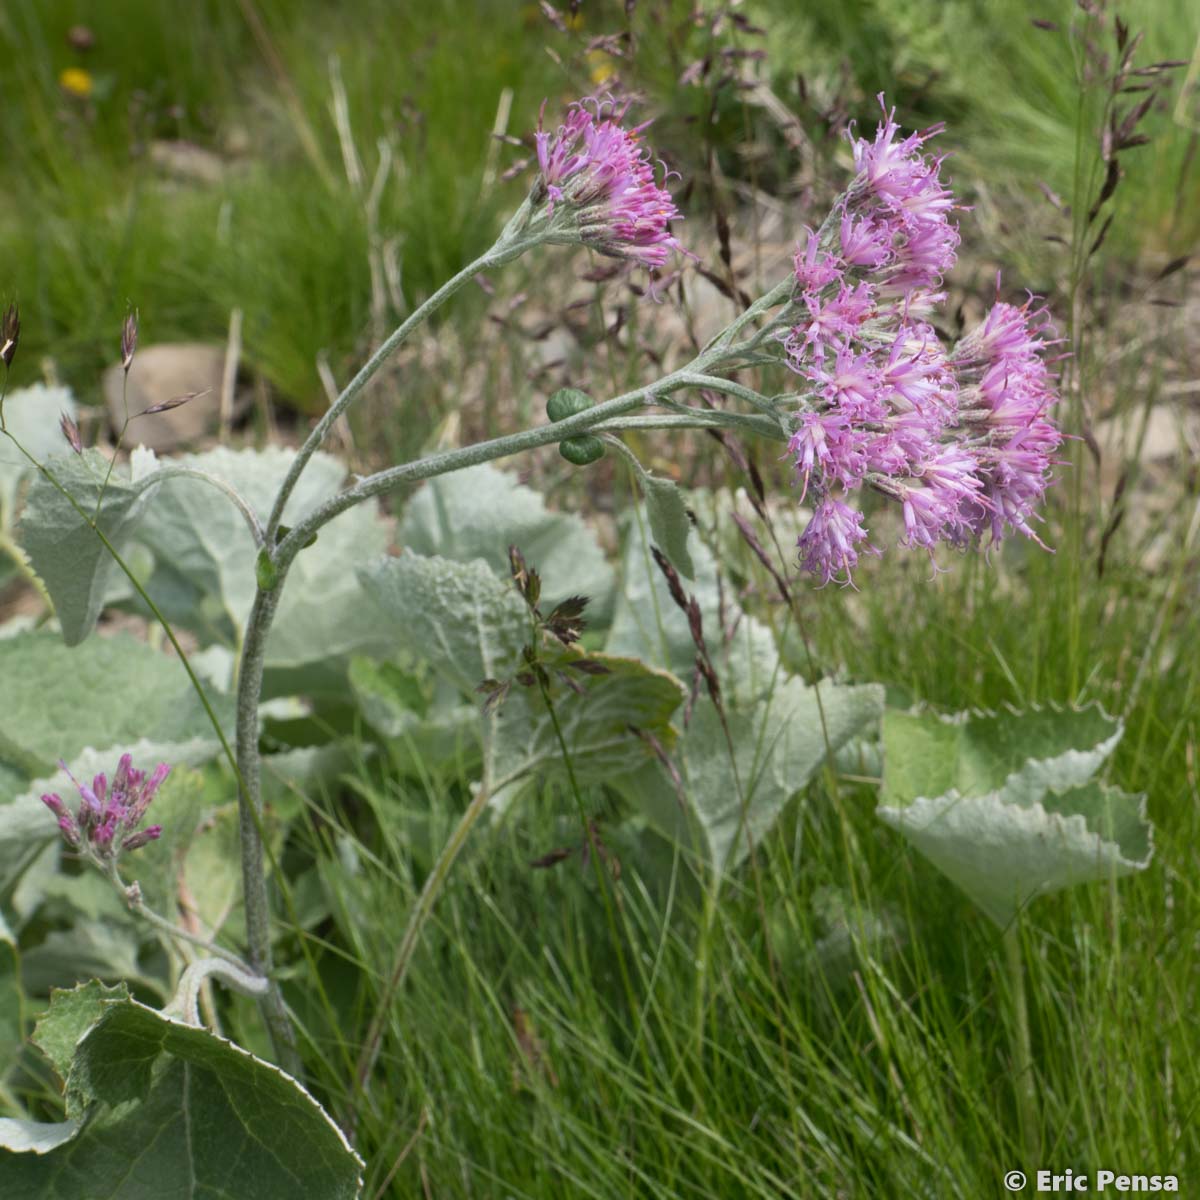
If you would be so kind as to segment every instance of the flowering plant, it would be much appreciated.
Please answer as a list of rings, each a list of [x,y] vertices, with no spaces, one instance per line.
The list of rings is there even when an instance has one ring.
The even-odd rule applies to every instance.
[[[619,435],[632,430],[728,429],[771,439],[793,463],[800,502],[812,507],[797,548],[799,564],[819,579],[849,584],[862,555],[882,552],[862,498],[871,491],[900,506],[904,545],[932,551],[940,541],[959,548],[1016,531],[1030,538],[1062,437],[1051,416],[1057,393],[1046,355],[1056,341],[1047,311],[1031,298],[1019,307],[998,300],[977,327],[948,349],[934,324],[958,243],[955,200],[926,148],[936,129],[903,136],[887,110],[872,141],[851,135],[855,175],[818,229],[804,229],[791,272],[715,334],[685,365],[601,403],[568,388],[549,399],[546,422],[472,445],[444,450],[324,489],[307,490],[324,439],[400,344],[468,282],[544,245],[581,245],[657,276],[674,257],[693,257],[676,235],[680,211],[627,103],[597,97],[572,104],[560,126],[534,134],[536,177],[495,243],[408,315],[339,394],[294,455],[285,456],[269,506],[259,506],[229,476],[191,461],[162,466],[136,454],[127,477],[84,442],[68,413],[61,424],[72,454],[38,467],[26,507],[28,557],[55,602],[64,636],[73,645],[91,632],[106,591],[98,563],[115,560],[173,643],[236,773],[248,961],[180,930],[172,934],[206,946],[223,978],[260,998],[278,1058],[291,1071],[300,1069],[291,1019],[273,974],[272,926],[265,865],[261,715],[269,637],[282,612],[289,576],[327,551],[332,539],[317,535],[342,514],[396,489],[555,443],[572,463],[587,464],[612,445],[631,460],[645,486],[659,562],[687,629],[688,652],[717,712],[698,719],[690,747],[699,763],[715,744],[737,758],[697,599],[685,595],[678,576],[692,577],[686,508],[673,485],[648,475]],[[541,612],[540,577],[513,553],[523,605],[484,571],[462,568],[448,580],[420,567],[405,574],[422,639],[444,650],[444,668],[460,692],[484,685],[489,718],[501,704],[541,717],[540,696],[565,759],[569,745],[548,693],[555,680],[586,696],[605,693],[616,716],[586,766],[605,776],[613,742],[638,733],[637,763],[670,761],[662,742],[630,722],[631,696],[664,727],[688,690],[674,678],[619,657],[592,661],[574,645],[587,599],[575,594]],[[179,475],[216,488],[221,511],[254,553],[253,582],[235,616],[236,747],[153,595],[120,554],[153,489]],[[130,904],[165,932],[175,929],[119,881],[117,858],[158,838],[161,826],[143,827],[149,805],[171,769],[163,762],[148,776],[125,753],[112,779],[97,773],[74,814],[56,792],[42,795],[68,844],[122,887]],[[837,739],[841,745],[879,708],[878,688],[815,689],[793,679],[770,740],[793,773],[770,791],[775,816]],[[481,784],[433,865],[397,948],[395,963],[357,1067],[363,1085],[379,1051],[383,1017],[455,857],[493,796]],[[714,814],[708,836],[715,875],[742,862],[754,835],[743,812]],[[492,646],[462,645],[472,621],[521,659],[503,679],[491,675]],[[793,389],[767,397],[741,378],[759,367],[787,368]],[[15,310],[4,316],[0,352],[6,367],[18,348],[20,326]],[[724,395],[740,407],[691,406],[684,398],[692,390]],[[138,348],[136,321],[121,333],[121,363],[127,373]],[[532,755],[524,748],[502,783],[522,779]],[[788,744],[789,723],[826,734]],[[180,1011],[195,1017],[193,973]],[[563,644],[548,656],[538,639],[549,631]],[[439,628],[430,613],[437,603],[452,617]],[[0,404],[0,431],[20,443]]]

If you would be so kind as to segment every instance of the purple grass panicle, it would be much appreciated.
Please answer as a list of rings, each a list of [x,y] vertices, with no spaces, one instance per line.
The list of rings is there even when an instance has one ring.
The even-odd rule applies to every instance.
[[[151,774],[133,768],[131,754],[121,756],[111,783],[103,772],[96,775],[90,786],[78,782],[63,762],[59,764],[72,780],[81,798],[77,812],[73,816],[59,794],[46,794],[40,797],[56,818],[63,838],[70,847],[100,861],[112,862],[123,851],[135,850],[158,838],[163,828],[158,825],[141,828],[151,802],[172,769],[167,763],[160,763]]]
[[[799,318],[780,337],[787,366],[803,381],[788,450],[815,515],[799,540],[800,564],[821,578],[849,584],[860,553],[880,553],[868,543],[863,513],[849,501],[866,487],[899,503],[905,525],[901,544],[931,552],[940,542],[963,548],[987,534],[993,544],[1014,530],[1042,544],[1033,528],[1063,436],[1049,415],[1059,396],[1045,353],[1057,340],[1048,312],[1032,298],[1020,307],[997,301],[978,326],[947,351],[928,317],[945,301],[941,280],[955,262],[959,236],[954,216],[960,207],[941,178],[942,157],[930,157],[925,147],[941,126],[903,137],[886,107],[873,141],[850,135],[857,174],[818,234],[806,229],[795,256],[791,312]]]
[[[545,202],[549,218],[565,236],[560,240],[585,243],[605,255],[633,260],[651,269],[663,266],[673,251],[688,254],[671,232],[671,222],[681,219],[670,193],[656,181],[654,159],[639,137],[649,122],[628,129],[622,126],[629,104],[606,98],[587,98],[572,104],[562,125],[552,133],[539,128],[535,136],[540,177],[534,191],[534,202]],[[669,173],[664,170],[662,174],[664,185]]]

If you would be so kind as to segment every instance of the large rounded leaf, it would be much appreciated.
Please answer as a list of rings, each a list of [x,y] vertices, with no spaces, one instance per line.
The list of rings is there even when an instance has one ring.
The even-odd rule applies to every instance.
[[[67,1200],[86,1195],[93,1200],[157,1200],[164,1196],[211,1198],[252,1196],[257,1200],[353,1200],[360,1192],[362,1163],[320,1105],[294,1078],[209,1031],[182,1023],[115,992],[100,993],[91,988],[56,995],[53,1004],[71,1008],[63,1021],[50,1020],[52,1057],[60,1071],[66,1066],[68,1113],[79,1125],[0,1129],[0,1192],[8,1200]]]
[[[1105,786],[1092,778],[1122,736],[1122,724],[1094,705],[1084,709],[1039,708],[1028,712],[965,713],[943,718],[931,712],[887,713],[883,725],[885,760],[879,819],[898,831],[974,900],[993,921],[1004,927],[1036,896],[1076,884],[1111,878],[1145,868],[1152,854],[1151,828],[1145,818],[1145,798]]]

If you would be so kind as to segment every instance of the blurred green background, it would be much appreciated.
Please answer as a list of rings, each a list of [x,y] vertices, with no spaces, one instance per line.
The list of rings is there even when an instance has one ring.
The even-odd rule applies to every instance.
[[[552,120],[565,99],[615,83],[640,94],[655,121],[655,146],[682,175],[688,230],[735,201],[713,189],[745,183],[796,204],[798,225],[809,216],[804,185],[842,145],[836,133],[848,117],[872,122],[883,89],[907,125],[947,121],[956,187],[1007,218],[987,258],[1019,263],[1032,286],[1052,287],[1040,235],[1052,214],[1039,184],[1068,199],[1076,188],[1076,140],[1081,128],[1080,45],[1067,31],[1080,12],[1071,0],[844,0],[836,4],[767,0],[696,8],[690,0],[586,3],[551,20],[539,5],[490,0],[423,5],[367,0],[335,6],[313,0],[129,0],[100,6],[79,0],[40,0],[0,9],[0,131],[5,149],[0,209],[0,300],[19,300],[25,329],[15,384],[54,370],[85,402],[97,400],[100,369],[115,358],[116,332],[128,306],[140,310],[144,342],[195,339],[223,342],[234,307],[245,313],[243,361],[268,383],[276,403],[310,412],[324,403],[315,360],[323,351],[340,379],[367,349],[371,317],[368,202],[384,142],[392,162],[378,192],[375,236],[395,270],[390,295],[410,304],[488,243],[503,215],[517,203],[524,183],[502,177],[525,153],[490,136],[499,115],[506,133],[527,138],[544,98]],[[1126,261],[1187,253],[1200,222],[1196,91],[1187,85],[1165,93],[1144,120],[1152,142],[1127,155],[1110,250]],[[1183,0],[1134,0],[1119,9],[1146,38],[1138,62],[1192,56],[1200,29],[1200,8]],[[751,83],[767,87],[778,108],[764,107]]]

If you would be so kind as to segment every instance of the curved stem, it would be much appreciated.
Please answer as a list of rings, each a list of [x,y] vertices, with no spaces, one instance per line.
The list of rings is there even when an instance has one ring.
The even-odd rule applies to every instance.
[[[331,498],[294,525],[276,549],[275,563],[290,562],[309,539],[336,516],[366,499],[392,491],[403,484],[416,482],[560,441],[586,432],[610,432],[638,428],[704,428],[737,425],[779,440],[784,440],[778,421],[767,422],[741,414],[717,413],[710,410],[690,410],[694,415],[623,417],[634,409],[655,403],[655,396],[689,384],[708,387],[744,398],[743,394],[757,396],[761,405],[770,405],[763,397],[730,381],[684,370],[667,376],[655,384],[617,397],[563,420],[450,451],[443,452],[367,476],[352,487]]]
[[[631,428],[627,414],[687,384],[689,370],[707,386],[757,393],[703,373],[725,357],[719,345],[701,353],[684,369],[561,421],[450,451],[439,453],[368,476],[304,516],[277,542],[279,522],[291,489],[327,431],[409,331],[480,270],[507,260],[542,238],[508,239],[508,230],[494,249],[458,274],[398,328],[331,407],[297,455],[277,498],[265,532],[265,549],[275,570],[271,590],[259,588],[247,623],[239,670],[237,742],[243,873],[248,938],[253,968],[268,976],[271,969],[269,910],[263,860],[257,712],[262,683],[267,638],[290,563],[322,527],[358,503],[401,486],[553,443],[596,428]],[[419,896],[385,993],[389,998],[404,979],[419,932],[465,839],[486,805],[486,789],[481,789],[456,828]],[[277,987],[263,1001],[267,1019],[280,1054],[295,1053],[291,1027]],[[655,418],[659,427],[708,426],[754,420],[743,414],[704,413]],[[380,1005],[357,1070],[360,1079],[370,1072],[387,1004]]]
[[[165,1015],[180,1019],[193,1026],[201,1026],[198,1000],[201,987],[210,978],[218,978],[233,990],[247,996],[261,998],[268,992],[269,984],[265,978],[248,972],[243,966],[220,958],[199,959],[188,965],[181,976],[172,1000],[162,1010]]]
[[[709,356],[712,351],[727,351],[736,335],[764,313],[789,299],[795,285],[794,281],[790,276],[761,297],[711,340],[702,352],[701,357]]]
[[[0,530],[0,552],[12,561],[17,571],[36,592],[49,613],[55,612],[53,602],[45,585],[33,569],[25,553],[6,531]]]
[[[267,523],[266,537],[269,544],[274,541],[288,500],[305,467],[337,420],[353,402],[403,341],[449,299],[478,274],[511,261],[527,250],[545,241],[545,236],[520,237],[521,216],[527,212],[528,201],[509,224],[494,245],[485,253],[465,267],[433,293],[398,326],[361,368],[318,422],[296,455],[280,488]]]
[[[106,875],[122,895],[131,911],[168,937],[187,942],[204,950],[210,955],[218,957],[244,971],[248,969],[240,957],[210,940],[191,933],[159,914],[145,903],[139,886],[136,882],[128,885],[121,879],[116,864],[112,862],[105,871]]]
[[[165,477],[186,477],[198,479],[220,490],[238,509],[245,521],[254,539],[256,546],[262,546],[265,538],[263,527],[257,515],[247,500],[227,481],[199,468],[173,464],[160,468],[156,474]]]

